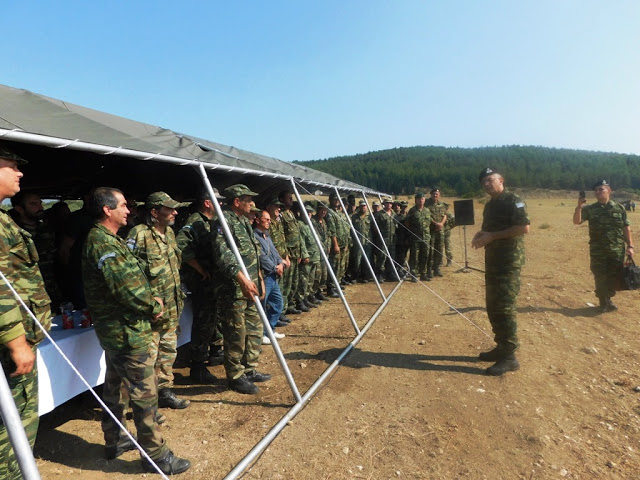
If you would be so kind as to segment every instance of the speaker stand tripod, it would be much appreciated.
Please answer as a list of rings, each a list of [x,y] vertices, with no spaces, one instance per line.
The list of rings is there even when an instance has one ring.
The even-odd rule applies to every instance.
[[[468,273],[472,270],[473,270],[484,273],[484,270],[469,266],[468,257],[467,236],[466,225],[463,225],[464,250],[465,262],[465,266],[457,271],[456,273],[459,272]]]

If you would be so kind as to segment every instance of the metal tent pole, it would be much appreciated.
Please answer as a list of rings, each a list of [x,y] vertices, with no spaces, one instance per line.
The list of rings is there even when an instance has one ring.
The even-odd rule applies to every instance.
[[[400,281],[394,288],[388,296],[365,325],[362,330],[337,358],[323,373],[302,397],[302,401],[293,406],[285,415],[250,451],[222,480],[236,480],[242,473],[273,441],[277,436],[289,423],[306,405],[309,401],[317,392],[326,380],[337,368],[344,359],[362,339],[375,322],[393,296],[402,284]]]
[[[341,288],[338,280],[333,270],[319,238],[310,220],[307,215],[307,222],[311,229],[312,234],[320,250],[320,252],[328,268],[327,269],[335,285],[352,324],[357,335],[360,331],[360,330],[344,294]],[[293,178],[292,177],[291,182],[292,187],[300,205],[304,206],[303,200],[298,191]]]
[[[352,233],[357,243],[369,269],[373,279],[376,277],[374,270],[369,261],[365,252],[357,231],[356,231],[348,214],[346,214],[346,208],[339,195],[338,194],[338,198],[349,224]],[[386,298],[382,289],[379,283],[376,279],[375,282],[383,301]]]
[[[258,296],[254,295],[253,299],[264,327],[272,343],[277,358],[292,391],[297,403],[301,403],[301,396],[294,379],[284,357],[284,356],[275,337]],[[238,262],[242,272],[248,280],[250,277],[239,251],[236,245],[221,208],[218,202],[214,200],[216,198],[212,187],[202,163],[198,165],[205,185],[210,196],[214,207],[228,243],[234,254]]]

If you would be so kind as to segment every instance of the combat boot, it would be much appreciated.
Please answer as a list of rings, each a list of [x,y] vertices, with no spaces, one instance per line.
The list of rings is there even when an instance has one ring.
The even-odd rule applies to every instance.
[[[452,260],[447,260],[446,267],[448,267],[452,266]]]
[[[192,361],[191,366],[189,377],[192,383],[204,385],[205,384],[216,384],[217,379],[214,375],[210,373],[206,366],[203,362],[198,362]]]
[[[185,399],[181,399],[176,396],[169,388],[163,388],[158,391],[158,407],[160,408],[183,409],[189,407],[190,401]]]
[[[501,359],[506,355],[504,351],[498,347],[496,347],[491,350],[486,352],[481,352],[478,357],[480,361],[490,361],[495,362]]]
[[[327,289],[327,293],[330,298],[339,298],[339,294],[337,292],[334,287],[328,287]]]
[[[305,313],[310,311],[310,308],[305,305],[300,299],[296,304],[296,309],[300,310],[301,312],[305,312]]]
[[[322,304],[322,300],[317,299],[313,294],[311,294],[306,297],[306,299],[307,301],[316,305],[320,305]]]
[[[290,306],[286,311],[287,314],[293,315],[302,313],[302,311],[293,306]]]
[[[427,278],[429,279],[433,278],[433,274],[431,269],[428,269],[426,275]]]
[[[229,388],[239,393],[246,394],[257,394],[259,391],[258,387],[246,377],[246,375],[243,375],[237,379],[233,380],[229,380]]]
[[[215,366],[223,364],[224,360],[224,355],[222,347],[216,346],[210,349],[209,355],[207,363],[210,366]]]
[[[253,383],[260,382],[265,382],[271,380],[272,377],[271,374],[258,372],[255,370],[252,371],[245,374],[247,379],[248,380]]]
[[[324,300],[329,300],[329,297],[323,294],[322,291],[318,290],[315,294],[315,297],[319,300],[323,301]]]
[[[422,281],[431,281],[431,276],[430,278],[429,274],[421,274],[420,279]]]
[[[509,354],[496,362],[495,364],[485,370],[486,374],[492,376],[500,376],[507,372],[519,370],[520,366],[514,354]]]
[[[115,446],[105,446],[105,458],[108,460],[112,460],[120,456],[126,452],[137,449],[135,445],[128,435],[123,435]]]
[[[605,313],[614,311],[618,309],[618,308],[611,300],[611,298],[607,297],[603,297],[601,298],[600,299],[600,307],[602,312]]]
[[[441,277],[443,277],[443,275],[439,268],[440,267],[436,268],[435,268],[433,272],[434,276]]]
[[[181,473],[190,468],[191,464],[189,460],[176,457],[169,449],[164,456],[158,459],[152,460],[165,475],[172,475]],[[141,461],[142,467],[145,472],[154,473],[158,473],[155,468],[146,458],[142,458]]]

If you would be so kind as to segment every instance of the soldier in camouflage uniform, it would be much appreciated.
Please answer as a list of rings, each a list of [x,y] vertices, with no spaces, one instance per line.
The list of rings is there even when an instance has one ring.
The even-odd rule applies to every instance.
[[[404,278],[406,274],[405,267],[406,269],[406,260],[408,249],[409,238],[410,234],[406,226],[407,210],[408,203],[405,201],[400,201],[400,210],[396,217],[396,239],[395,260],[398,267],[400,276]]]
[[[436,187],[430,191],[431,197],[425,202],[425,206],[431,211],[430,240],[429,257],[427,261],[427,278],[433,278],[433,276],[442,277],[441,268],[444,252],[444,226],[446,222],[446,210],[444,204],[440,199],[441,194],[440,189]]]
[[[625,254],[632,257],[634,253],[630,223],[624,207],[610,199],[611,189],[609,184],[606,180],[602,180],[593,185],[597,202],[585,207],[586,198],[579,198],[573,217],[574,224],[580,224],[585,221],[589,222],[590,265],[595,281],[595,293],[599,300],[599,307],[603,313],[618,309],[611,300],[616,291],[616,282],[624,261]]]
[[[288,253],[282,220],[281,210],[284,205],[277,197],[273,197],[266,202],[265,208],[269,213],[271,217],[271,225],[269,231],[273,243],[283,262],[284,271],[290,268],[291,262]],[[280,321],[286,323],[290,323],[290,320],[283,311],[280,317]],[[283,287],[283,281],[284,275],[278,277],[278,284],[282,293]],[[286,304],[284,306],[284,310],[288,308]],[[282,301],[286,301],[284,296]]]
[[[409,210],[405,223],[409,231],[407,233],[409,238],[410,252],[409,264],[411,273],[411,281],[415,283],[419,277],[421,281],[429,281],[430,279],[426,273],[426,268],[430,244],[430,233],[431,213],[429,209],[425,207],[425,198],[423,193],[416,193],[415,198],[415,205]]]
[[[444,237],[444,249],[447,261],[446,266],[448,267],[452,265],[452,261],[453,257],[451,241],[451,230],[456,226],[455,222],[455,218],[454,214],[449,211],[449,204],[445,203],[445,211],[447,218],[445,222],[443,231]]]
[[[226,188],[223,192],[229,208],[224,211],[225,218],[250,278],[246,278],[222,230],[222,226],[216,223],[214,247],[214,260],[217,273],[222,276],[218,289],[218,315],[220,319],[224,338],[224,365],[230,389],[245,394],[256,394],[260,389],[253,383],[268,381],[272,376],[256,371],[263,337],[263,326],[254,301],[255,294],[263,298],[265,291],[259,261],[261,247],[246,216],[250,213],[253,204],[252,197],[259,195],[240,183]]]
[[[340,204],[340,200],[334,192],[329,195],[329,202],[330,208],[326,218],[328,229],[328,233],[331,240],[330,258],[331,266],[339,282],[341,282],[345,272],[344,268],[346,267],[348,254],[350,235],[349,223],[345,213],[343,212]],[[330,296],[338,296],[332,281],[329,277],[327,288]]]
[[[283,206],[281,214],[281,221],[286,242],[287,248],[287,252],[290,262],[290,267],[285,270],[283,277],[283,296],[286,301],[286,313],[293,314],[298,314],[304,311],[309,311],[308,307],[300,303],[298,288],[299,284],[299,270],[302,259],[302,241],[297,220],[292,208],[293,204],[293,199],[291,191],[282,191],[278,197]]]
[[[100,344],[105,351],[106,369],[103,397],[105,404],[118,420],[124,424],[127,405],[131,406],[139,444],[165,474],[182,473],[190,467],[190,461],[174,456],[158,431],[157,420],[158,399],[154,357],[152,353],[153,335],[151,324],[163,315],[163,301],[152,288],[141,264],[117,233],[126,223],[128,211],[123,193],[114,188],[102,187],[94,191],[88,210],[97,220],[87,236],[82,255],[82,273],[86,299]],[[104,411],[102,423],[106,447],[106,458],[112,459],[135,447],[108,414]],[[155,471],[144,457],[142,463],[144,471]]]
[[[486,374],[496,376],[519,369],[519,364],[515,356],[515,352],[519,345],[517,335],[516,302],[520,287],[520,272],[525,261],[523,236],[529,232],[529,219],[526,212],[526,205],[519,196],[505,189],[502,175],[490,168],[486,168],[480,174],[479,178],[486,193],[491,197],[484,207],[482,228],[472,239],[472,248],[485,248],[485,281],[487,314],[491,324],[497,346],[490,351],[480,353],[479,360],[497,362],[486,370]]]
[[[388,281],[396,281],[391,258],[386,255],[385,245],[392,256],[395,251],[395,238],[396,226],[395,215],[392,210],[393,203],[391,199],[385,199],[383,202],[383,210],[379,212],[375,217],[381,236],[378,240],[377,245],[380,254],[376,264],[375,269],[379,282]]]
[[[221,344],[222,338],[218,324],[216,313],[216,307],[215,282],[212,276],[213,268],[213,237],[211,232],[212,221],[215,217],[215,208],[212,200],[206,190],[202,189],[198,194],[196,200],[197,211],[188,217],[185,224],[176,235],[176,242],[182,256],[181,278],[190,293],[192,305],[193,319],[190,344],[191,366],[189,378],[195,384],[214,384],[217,378],[208,371],[206,364],[209,358],[222,360],[222,350],[220,346],[211,348],[212,357],[209,356],[210,345],[218,336]],[[224,199],[215,189],[216,201]]]
[[[171,390],[174,378],[173,367],[177,354],[177,344],[179,320],[184,304],[184,294],[181,288],[180,270],[181,254],[176,242],[174,231],[171,227],[174,223],[180,204],[164,192],[154,192],[147,197],[145,204],[146,217],[144,223],[136,226],[129,232],[126,243],[138,259],[153,290],[162,300],[164,307],[163,314],[152,324],[153,340],[151,352],[155,360],[155,369],[158,385],[158,406],[162,408],[183,409],[189,405],[189,400],[179,399]]]
[[[32,449],[35,441],[39,422],[36,357],[36,345],[45,337],[32,319],[21,307],[5,282],[0,279],[0,361],[29,442]],[[50,301],[45,290],[44,282],[38,266],[38,253],[29,233],[18,227],[8,215],[0,210],[0,270],[25,302],[45,329],[50,327]],[[23,174],[18,170],[18,166],[27,163],[22,158],[0,145],[0,201],[10,198],[20,190],[19,182]],[[10,480],[22,478],[4,423],[0,418],[0,478]]]
[[[305,217],[309,218],[315,211],[314,207],[304,204],[299,210],[299,226],[305,249],[307,255],[301,264],[301,270],[300,279],[302,301],[310,308],[316,308],[322,301],[317,299],[312,291],[313,283],[315,279],[317,270],[321,261],[320,253],[310,228]]]
[[[358,209],[351,218],[353,226],[358,235],[361,244],[364,249],[361,250],[354,241],[354,247],[352,252],[351,271],[351,278],[355,281],[362,283],[368,283],[371,275],[363,258],[366,254],[367,259],[371,257],[372,240],[371,223],[371,216],[369,215],[367,202],[362,199],[359,203]]]
[[[316,212],[312,219],[312,224],[323,246],[325,254],[329,257],[330,241],[326,220],[327,211],[328,211],[327,207],[320,202],[318,202],[316,206]],[[328,274],[327,265],[321,255],[321,261],[316,271],[316,275],[313,284],[312,291],[315,295],[316,299],[321,300],[328,300],[329,298],[322,293],[322,288],[327,282]]]

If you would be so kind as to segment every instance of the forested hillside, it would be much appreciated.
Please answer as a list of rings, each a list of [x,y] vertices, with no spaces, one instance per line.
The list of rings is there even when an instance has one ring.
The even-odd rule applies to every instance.
[[[597,179],[605,178],[610,181],[614,189],[640,190],[640,156],[624,154],[528,146],[513,146],[470,148],[452,148],[432,146],[419,146],[386,150],[351,156],[345,156],[297,163],[364,185],[394,194],[411,194],[416,189],[423,189],[436,185],[449,194],[464,196],[479,193],[478,174],[483,167],[490,166],[502,172],[510,186],[525,188],[568,189],[576,190],[589,189]]]

